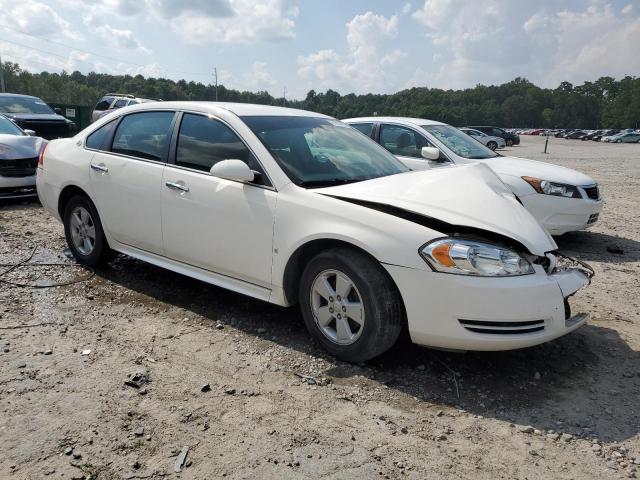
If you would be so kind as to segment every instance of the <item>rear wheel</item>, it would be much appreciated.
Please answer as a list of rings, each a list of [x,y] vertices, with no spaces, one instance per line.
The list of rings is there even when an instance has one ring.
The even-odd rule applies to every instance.
[[[493,141],[489,141],[491,142],[488,142],[487,147],[491,149],[492,150],[496,150],[497,147],[497,143]]]
[[[344,361],[357,362],[368,360],[381,354],[390,348],[396,342],[404,324],[404,312],[400,295],[391,279],[380,265],[365,254],[354,249],[344,248],[337,248],[320,253],[310,261],[303,273],[299,289],[299,299],[305,324],[310,333],[333,355]]]
[[[93,267],[107,262],[111,256],[111,252],[108,246],[97,211],[90,199],[82,195],[78,195],[71,198],[65,207],[63,217],[66,241],[75,258],[80,264]]]

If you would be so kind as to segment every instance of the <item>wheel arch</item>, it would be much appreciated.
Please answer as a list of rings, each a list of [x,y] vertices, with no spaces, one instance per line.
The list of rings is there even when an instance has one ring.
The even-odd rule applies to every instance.
[[[81,195],[86,197],[95,205],[95,203],[89,194],[84,190],[76,185],[71,184],[66,186],[62,189],[58,198],[58,202],[57,209],[59,215],[61,219],[64,219],[64,211],[66,206],[70,199],[77,195]]]
[[[318,254],[324,251],[339,247],[348,248],[360,252],[375,262],[380,264],[379,260],[369,252],[356,244],[345,240],[330,238],[321,238],[307,241],[298,247],[289,258],[284,269],[282,285],[283,287],[284,298],[287,305],[293,305],[298,303],[297,293],[299,280],[305,267],[312,258]],[[384,268],[381,269],[398,291],[398,287],[393,279]],[[404,311],[404,304],[402,308]]]

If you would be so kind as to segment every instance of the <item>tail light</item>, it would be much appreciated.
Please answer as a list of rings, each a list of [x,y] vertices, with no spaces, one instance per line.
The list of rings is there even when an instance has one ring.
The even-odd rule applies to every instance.
[[[43,168],[44,164],[44,158],[45,152],[48,146],[48,144],[47,142],[41,150],[38,159],[38,166],[39,168]]]

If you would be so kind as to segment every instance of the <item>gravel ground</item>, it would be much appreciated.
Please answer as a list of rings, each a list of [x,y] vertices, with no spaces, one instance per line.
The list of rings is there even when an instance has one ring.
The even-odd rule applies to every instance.
[[[544,137],[523,137],[522,145],[503,151],[508,154],[544,160],[579,169],[599,180],[607,204],[599,222],[591,231],[569,234],[557,240],[561,249],[592,264],[597,273],[591,286],[573,298],[573,310],[591,313],[591,322],[574,333],[549,344],[515,352],[455,354],[421,348],[403,340],[394,351],[368,364],[349,365],[330,358],[306,335],[297,309],[280,309],[122,256],[91,278],[64,256],[63,228],[36,204],[11,204],[0,207],[0,264],[14,264],[36,250],[31,263],[65,264],[19,268],[2,279],[42,286],[78,279],[82,282],[58,288],[18,288],[0,283],[0,479],[75,478],[250,478],[271,479],[427,478],[522,479],[635,478],[640,461],[640,145],[617,145],[550,139],[549,154],[542,154]],[[183,447],[189,447],[181,473],[173,471]],[[148,382],[136,389],[124,381],[148,378]]]

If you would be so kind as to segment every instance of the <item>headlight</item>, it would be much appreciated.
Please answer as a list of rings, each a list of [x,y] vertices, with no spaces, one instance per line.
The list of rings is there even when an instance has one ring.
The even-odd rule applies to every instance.
[[[492,277],[499,276],[513,276],[533,274],[534,270],[529,261],[520,254],[507,248],[483,242],[468,240],[448,238],[433,241],[421,248],[420,253],[431,267],[440,272],[456,274]]]
[[[534,188],[537,193],[568,198],[582,198],[578,190],[575,186],[538,179],[533,177],[523,176],[522,179]]]

